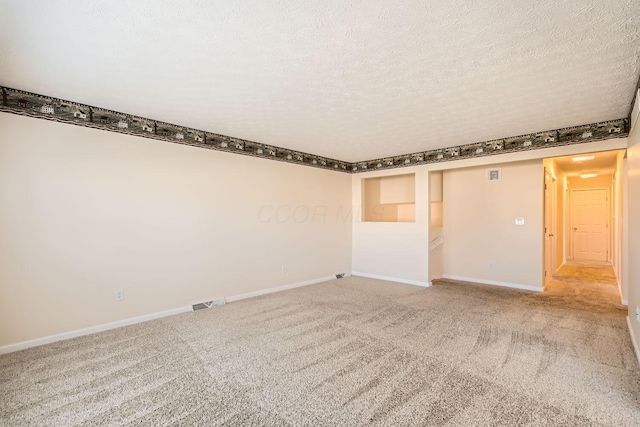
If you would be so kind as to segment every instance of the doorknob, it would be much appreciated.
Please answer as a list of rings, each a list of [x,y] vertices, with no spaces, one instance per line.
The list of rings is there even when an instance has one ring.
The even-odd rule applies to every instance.
[[[573,230],[576,231],[577,231],[577,227],[574,227]]]
[[[554,237],[554,234],[549,234],[549,237]]]

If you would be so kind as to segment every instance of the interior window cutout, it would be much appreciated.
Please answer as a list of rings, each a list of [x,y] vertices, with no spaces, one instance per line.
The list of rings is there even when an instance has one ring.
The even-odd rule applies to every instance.
[[[363,222],[415,222],[415,174],[405,174],[389,176],[363,179]]]

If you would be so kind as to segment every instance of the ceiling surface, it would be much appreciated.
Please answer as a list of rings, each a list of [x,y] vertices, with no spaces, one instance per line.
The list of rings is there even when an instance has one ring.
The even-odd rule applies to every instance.
[[[11,87],[263,143],[353,162],[627,117],[640,70],[640,3],[636,0],[512,0],[482,1],[452,0],[393,2],[375,0],[277,1],[201,1],[155,0],[65,1],[20,0],[0,2],[0,84]]]
[[[611,174],[615,171],[617,162],[617,157],[623,150],[616,150],[603,152],[581,154],[572,156],[567,156],[555,158],[556,164],[561,170],[569,175],[577,175],[583,173],[588,173]],[[588,157],[593,155],[593,159],[589,159],[577,161],[572,160],[575,158]]]

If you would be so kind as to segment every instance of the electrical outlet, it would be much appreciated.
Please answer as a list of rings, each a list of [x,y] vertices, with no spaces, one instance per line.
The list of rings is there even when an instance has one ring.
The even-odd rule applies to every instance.
[[[115,301],[123,301],[124,299],[124,290],[122,289],[117,289],[115,292]]]
[[[286,265],[282,265],[281,267],[281,271],[282,273],[286,273],[287,271],[287,267]]]

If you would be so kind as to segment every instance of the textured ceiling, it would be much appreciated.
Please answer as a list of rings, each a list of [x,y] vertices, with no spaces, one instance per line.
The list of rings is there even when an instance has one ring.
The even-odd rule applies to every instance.
[[[348,161],[357,161],[457,145],[618,118],[627,117],[640,69],[640,3],[636,0],[514,0],[484,1],[452,0],[392,2],[378,0],[274,1],[198,1],[158,0],[60,1],[25,0],[0,2],[0,84],[245,139]]]

